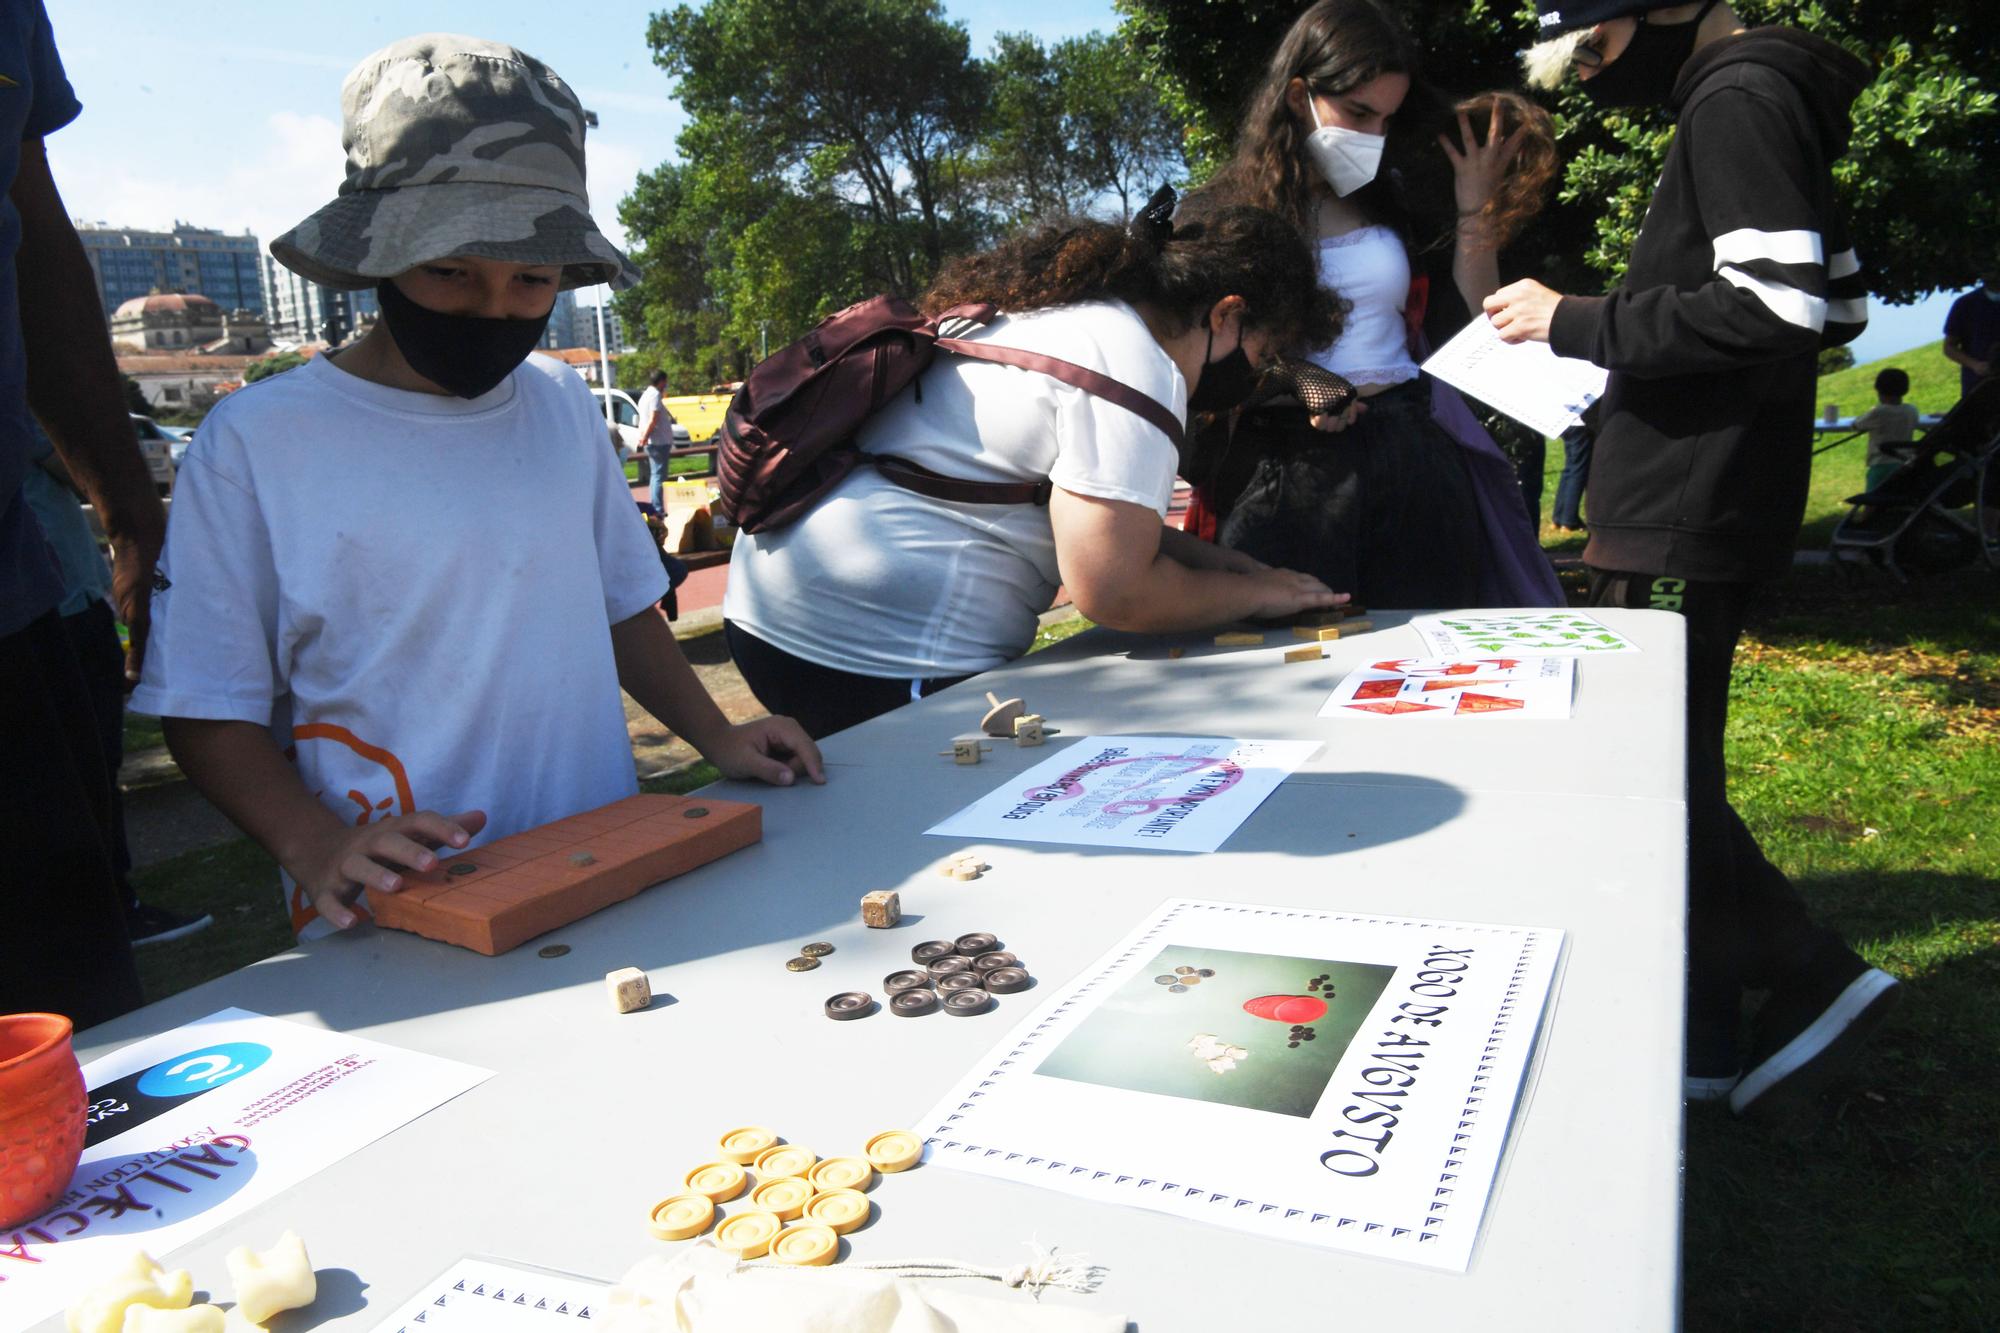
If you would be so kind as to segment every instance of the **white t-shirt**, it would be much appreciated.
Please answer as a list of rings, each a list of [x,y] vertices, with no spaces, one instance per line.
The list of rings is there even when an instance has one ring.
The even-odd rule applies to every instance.
[[[649,385],[643,392],[638,403],[639,424],[643,429],[649,420],[653,423],[650,433],[641,443],[671,446],[674,442],[671,413],[662,408],[662,394],[658,388]]]
[[[955,677],[989,669],[1024,654],[1061,580],[1046,506],[958,504],[926,497],[893,484],[865,465],[795,522],[779,530],[740,536],[732,552],[724,616],[766,642],[806,661],[862,675],[891,678]],[[867,421],[857,439],[864,452],[897,455],[954,479],[1010,482],[1046,478],[1073,494],[1145,505],[1165,516],[1179,459],[1165,433],[1129,410],[1039,373],[942,353],[920,379],[921,397],[908,389]],[[1136,313],[1123,303],[1090,303],[998,319],[966,338],[1048,354],[1099,371],[1153,398],[1184,419],[1187,388],[1179,371]]]
[[[488,812],[480,843],[633,794],[637,785],[608,627],[644,610],[667,591],[662,565],[602,438],[601,419],[585,382],[560,361],[531,356],[497,388],[472,401],[405,391],[366,382],[321,357],[224,398],[203,423],[179,471],[136,710],[165,716],[244,721],[268,727],[317,798],[354,825],[421,810]],[[295,929],[315,920],[287,883]]]

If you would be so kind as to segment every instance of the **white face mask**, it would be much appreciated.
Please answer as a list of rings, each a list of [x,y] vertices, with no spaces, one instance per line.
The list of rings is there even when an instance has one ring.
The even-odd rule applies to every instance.
[[[1322,125],[1317,112],[1316,99],[1308,92],[1308,103],[1316,128],[1306,141],[1307,152],[1338,196],[1347,196],[1376,178],[1386,144],[1386,136],[1365,133],[1341,127]]]

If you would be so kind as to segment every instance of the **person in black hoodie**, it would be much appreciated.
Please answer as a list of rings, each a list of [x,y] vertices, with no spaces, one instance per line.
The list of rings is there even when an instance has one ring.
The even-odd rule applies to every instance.
[[[1866,963],[1830,930],[1814,924],[1789,880],[1766,859],[1726,798],[1724,734],[1732,654],[1758,584],[1788,571],[1808,489],[1817,351],[1855,338],[1866,322],[1866,287],[1834,198],[1830,164],[1848,150],[1850,105],[1872,76],[1863,62],[1817,37],[1781,27],[1749,30],[1721,0],[1663,6],[1643,0],[1537,0],[1544,42],[1529,53],[1530,81],[1552,82],[1574,67],[1588,96],[1603,107],[1668,106],[1677,116],[1676,132],[1622,284],[1604,297],[1562,296],[1533,281],[1503,287],[1484,306],[1506,341],[1546,340],[1556,352],[1609,368],[1589,484],[1591,604],[1669,610],[1684,615],[1688,645],[1689,995],[1686,1074],[1689,1100],[1728,1100],[1739,1115],[1806,1094],[1861,1041],[1894,1000],[1899,983]],[[1754,1017],[1747,1061],[1737,1041],[1745,990],[1771,992]]]

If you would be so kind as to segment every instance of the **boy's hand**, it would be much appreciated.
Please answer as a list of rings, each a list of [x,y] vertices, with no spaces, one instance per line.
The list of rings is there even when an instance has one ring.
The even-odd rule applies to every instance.
[[[429,871],[440,862],[435,847],[464,848],[488,821],[484,811],[471,811],[448,817],[429,810],[356,827],[342,825],[310,840],[289,868],[320,916],[342,930],[354,925],[358,918],[351,905],[361,889],[392,894],[405,886],[401,870]]]
[[[794,720],[788,717],[766,717],[732,726],[703,753],[727,778],[753,778],[777,786],[791,786],[797,776],[805,776],[818,785],[826,782],[822,760],[815,743]]]
[[[1531,341],[1548,342],[1553,317],[1562,295],[1533,280],[1521,280],[1500,289],[1486,298],[1483,304],[1485,312],[1504,342],[1515,344]]]

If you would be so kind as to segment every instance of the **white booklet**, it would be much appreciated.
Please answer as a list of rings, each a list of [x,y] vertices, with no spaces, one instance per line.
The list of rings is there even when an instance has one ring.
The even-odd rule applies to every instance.
[[[1182,899],[1164,902],[1104,956],[1050,996],[915,1124],[931,1163],[1192,1218],[1257,1234],[1461,1272],[1468,1266],[1537,1046],[1564,937],[1562,930],[1421,920]]]
[[[1603,395],[1609,372],[1587,361],[1557,356],[1545,342],[1504,343],[1488,318],[1480,314],[1428,358],[1422,369],[1485,404],[1552,438],[1578,423],[1583,412]]]

